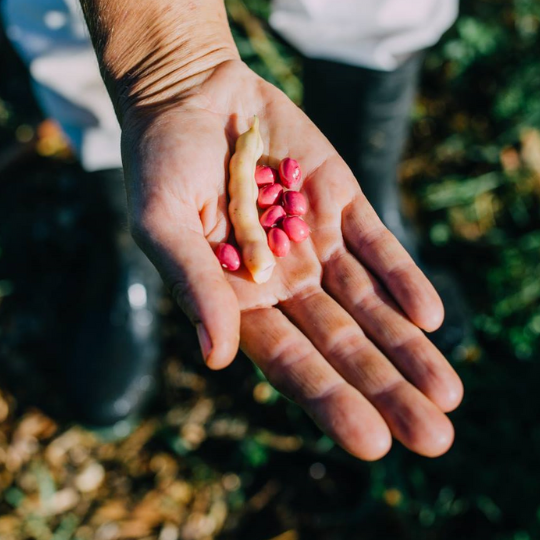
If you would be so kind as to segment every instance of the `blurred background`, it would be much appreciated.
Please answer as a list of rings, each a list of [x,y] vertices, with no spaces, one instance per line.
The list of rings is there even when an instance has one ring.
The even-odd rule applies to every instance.
[[[57,338],[70,278],[85,264],[85,253],[94,236],[95,221],[79,186],[80,169],[56,125],[39,113],[24,70],[4,36],[0,36],[0,540],[114,540],[118,539],[203,540],[395,539],[400,540],[532,540],[540,538],[540,392],[540,87],[540,3],[536,0],[471,0],[463,3],[460,19],[426,58],[410,144],[400,173],[409,213],[420,227],[432,257],[453,266],[459,274],[473,312],[476,342],[458,350],[452,361],[466,385],[465,401],[452,416],[458,436],[449,454],[434,460],[417,457],[396,443],[388,456],[376,463],[360,463],[332,444],[297,407],[280,397],[242,356],[225,372],[209,372],[203,365],[193,330],[165,295],[159,308],[164,320],[160,393],[139,425],[118,425],[115,430],[90,431],[64,420],[61,395],[55,391],[55,365],[62,350]],[[267,28],[268,4],[263,0],[229,0],[228,5],[234,35],[243,58],[264,77],[282,88],[295,102],[302,104],[301,61]]]

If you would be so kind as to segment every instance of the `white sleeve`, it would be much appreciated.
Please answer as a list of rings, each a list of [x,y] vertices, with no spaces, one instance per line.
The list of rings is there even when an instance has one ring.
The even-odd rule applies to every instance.
[[[101,77],[92,44],[88,34],[83,15],[77,0],[5,0],[2,5],[7,35],[22,58],[28,66],[36,96],[45,114],[59,123],[75,149],[84,168],[89,171],[102,169],[117,168],[121,166],[120,146],[120,129],[110,100]]]
[[[456,19],[458,11],[458,0],[273,0],[270,24],[285,39],[307,57],[324,59],[381,70],[390,71],[397,67],[413,53],[435,44]]]

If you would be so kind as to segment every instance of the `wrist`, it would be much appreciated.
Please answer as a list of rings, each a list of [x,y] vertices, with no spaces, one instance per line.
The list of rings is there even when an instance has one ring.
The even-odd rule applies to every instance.
[[[113,3],[113,7],[102,7],[103,0],[84,0],[83,4],[98,57],[102,73],[121,123],[128,111],[169,104],[177,101],[203,82],[217,66],[231,60],[240,59],[230,31],[222,0],[185,1],[177,0],[139,3],[131,0]]]

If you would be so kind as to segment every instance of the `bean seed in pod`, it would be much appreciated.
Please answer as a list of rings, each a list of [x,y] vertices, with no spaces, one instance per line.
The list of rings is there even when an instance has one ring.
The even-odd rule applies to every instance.
[[[278,228],[273,227],[268,234],[268,242],[271,252],[277,257],[285,257],[289,253],[290,249],[290,242],[288,237],[284,231]]]
[[[283,194],[283,206],[285,210],[288,215],[299,216],[304,215],[307,211],[307,203],[306,199],[302,193],[294,191],[288,191]]]
[[[289,189],[293,188],[299,184],[301,180],[301,170],[299,165],[297,161],[290,158],[286,158],[281,161],[279,168],[279,175],[281,179],[282,184]]]
[[[256,182],[259,187],[273,184],[279,179],[278,171],[268,166],[262,165],[257,165],[255,172],[255,178]]]
[[[278,183],[270,185],[261,187],[259,191],[258,200],[258,204],[260,208],[264,209],[270,207],[270,206],[279,204],[283,191],[283,187]]]
[[[281,221],[286,215],[285,210],[280,206],[274,206],[276,205],[270,207],[264,212],[260,218],[260,222],[262,226],[266,229],[268,229],[281,222]]]
[[[241,262],[240,255],[238,251],[235,247],[230,244],[226,243],[220,243],[215,250],[215,254],[219,261],[222,267],[228,270],[232,271],[236,271],[240,266]]]
[[[291,216],[283,219],[282,224],[283,229],[291,241],[298,243],[302,242],[308,237],[310,232],[308,226],[300,217],[296,216]]]

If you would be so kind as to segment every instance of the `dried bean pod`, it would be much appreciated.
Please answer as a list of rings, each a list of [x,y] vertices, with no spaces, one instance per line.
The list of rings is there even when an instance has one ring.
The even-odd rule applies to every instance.
[[[243,261],[256,283],[264,283],[270,279],[276,262],[268,244],[266,234],[259,222],[257,206],[258,189],[254,178],[257,161],[261,156],[263,151],[263,143],[259,131],[259,120],[255,115],[252,127],[238,138],[234,154],[229,163],[230,176],[228,189],[230,198],[229,209],[229,214],[234,230],[236,239],[240,247]]]

